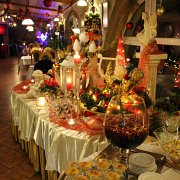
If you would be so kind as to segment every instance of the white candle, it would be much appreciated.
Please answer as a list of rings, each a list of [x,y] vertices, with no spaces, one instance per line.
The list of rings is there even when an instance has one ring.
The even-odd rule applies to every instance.
[[[80,56],[76,50],[76,52],[74,56],[74,63],[77,64],[80,62]]]
[[[31,83],[34,83],[36,81],[33,79],[31,79]]]
[[[69,119],[68,122],[69,126],[70,125],[76,124],[75,123],[74,119]]]

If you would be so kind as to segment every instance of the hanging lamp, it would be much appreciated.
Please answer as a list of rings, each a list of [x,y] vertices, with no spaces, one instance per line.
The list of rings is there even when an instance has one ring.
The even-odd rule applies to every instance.
[[[78,6],[87,6],[87,4],[86,0],[78,0],[77,5]]]
[[[25,18],[22,22],[22,25],[28,25],[26,26],[30,25],[34,25],[34,24],[33,20],[28,17],[30,14],[28,7],[29,3],[29,0],[27,0],[26,9]]]
[[[28,18],[27,18],[22,21],[22,25],[34,25],[34,23],[32,19]]]

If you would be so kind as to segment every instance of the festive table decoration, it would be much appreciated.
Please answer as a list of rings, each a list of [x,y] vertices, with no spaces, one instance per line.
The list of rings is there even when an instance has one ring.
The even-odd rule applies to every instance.
[[[65,92],[70,90],[76,87],[76,66],[73,61],[73,57],[72,55],[68,55],[63,61],[64,62],[60,63],[60,86],[63,90]]]
[[[85,30],[88,32],[92,32],[96,34],[99,34],[101,30],[101,22],[100,15],[98,13],[94,13],[90,12],[90,13],[85,15],[85,19],[84,24]]]
[[[40,96],[39,85],[40,87],[41,82],[43,82],[46,78],[46,80],[51,78],[49,77],[51,76],[49,76],[45,74],[42,74],[44,73],[40,70],[35,70],[32,74],[33,79],[34,77],[34,82],[29,85],[29,88],[27,93],[22,96],[25,98],[36,98]]]
[[[42,93],[46,93],[46,92],[57,95],[57,94],[61,93],[59,94],[63,94],[63,93],[59,86],[57,81],[51,78],[47,80],[45,80],[42,82],[41,83],[39,87],[40,92]]]
[[[140,69],[136,69],[133,71],[128,75],[124,76],[124,78],[122,81],[116,80],[112,80],[110,70],[107,70],[106,75],[105,73],[106,78],[106,82],[103,88],[94,87],[90,88],[87,92],[82,90],[80,95],[81,101],[81,105],[88,110],[89,110],[93,113],[94,112],[98,112],[105,113],[108,105],[112,97],[118,94],[123,92],[127,94],[127,95],[131,95],[131,99],[135,98],[134,100],[138,99],[139,96],[141,100],[143,98],[145,102],[147,107],[151,107],[152,103],[148,95],[148,91],[145,88],[137,86],[139,82],[143,77],[143,73]]]

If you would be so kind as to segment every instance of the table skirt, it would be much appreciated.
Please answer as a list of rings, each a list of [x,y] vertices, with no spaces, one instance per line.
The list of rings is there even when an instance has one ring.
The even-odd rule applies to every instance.
[[[20,144],[23,151],[24,150],[28,155],[29,159],[30,159],[35,171],[38,172],[40,172],[42,177],[42,180],[47,180],[45,179],[52,180],[57,180],[59,176],[59,173],[56,171],[49,171],[45,170],[46,163],[45,152],[40,146],[36,145],[35,140],[27,141],[20,139],[20,131],[18,131],[18,126],[14,125],[12,120],[12,132],[16,142]]]

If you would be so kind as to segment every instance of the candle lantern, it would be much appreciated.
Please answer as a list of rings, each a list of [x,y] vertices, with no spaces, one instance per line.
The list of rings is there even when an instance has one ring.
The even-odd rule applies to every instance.
[[[76,70],[75,72],[76,67],[73,61],[73,57],[69,55],[63,60],[63,61],[60,65],[60,86],[64,91],[65,92],[70,90],[71,89],[75,88],[76,82],[75,83],[76,77]]]

